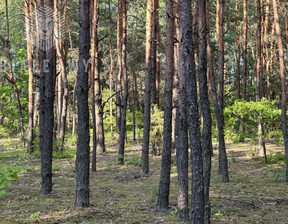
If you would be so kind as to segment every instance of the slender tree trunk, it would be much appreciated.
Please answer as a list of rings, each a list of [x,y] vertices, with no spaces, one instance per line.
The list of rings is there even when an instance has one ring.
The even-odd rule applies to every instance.
[[[269,100],[273,100],[272,92],[271,81],[271,76],[273,72],[274,60],[275,45],[274,40],[275,28],[275,24],[273,21],[272,26],[271,35],[270,46],[270,50],[269,67],[269,71],[267,79],[267,86],[268,98]]]
[[[236,80],[237,98],[240,99],[240,87],[241,73],[240,66],[241,54],[240,41],[238,27],[238,0],[236,0],[235,3],[235,32],[236,36],[237,54],[237,63]]]
[[[28,71],[29,77],[28,98],[29,98],[28,119],[28,124],[27,145],[27,153],[32,153],[33,151],[34,128],[33,124],[33,120],[34,116],[33,117],[34,109],[34,98],[33,94],[34,86],[33,62],[33,50],[31,41],[33,40],[31,37],[31,33],[30,25],[28,17],[30,13],[31,5],[30,1],[25,1],[25,21],[26,33],[27,41],[26,39],[27,51]]]
[[[164,117],[164,123],[163,144],[162,159],[160,180],[159,185],[159,191],[157,205],[157,211],[165,211],[168,209],[169,201],[170,177],[171,167],[171,155],[172,141],[171,137],[172,133],[172,97],[173,75],[175,70],[174,67],[174,24],[173,5],[173,1],[169,0],[166,0],[166,65],[167,67],[165,77],[165,94]]]
[[[175,22],[174,29],[174,40],[175,38],[174,45],[174,58],[175,70],[173,78],[173,83],[172,102],[172,154],[175,148],[176,124],[176,120],[178,104],[178,83],[179,65],[178,67],[179,61],[179,48],[180,36],[179,17],[179,0],[175,0],[174,9],[174,24]]]
[[[37,0],[33,0],[34,5],[35,7],[36,33],[36,47],[35,51],[36,57],[36,62],[37,68],[36,73],[39,78],[40,76],[40,63],[41,65],[40,58],[40,53],[39,42],[40,44],[39,37],[40,37],[39,32],[38,18],[37,5]],[[33,120],[34,124],[33,122],[34,129],[37,127],[39,115],[40,99],[40,79],[38,78],[35,83],[35,91],[34,106],[34,110],[33,114],[34,114]]]
[[[156,103],[158,106],[159,108],[160,104],[160,93],[161,69],[161,64],[160,59],[161,61],[160,50],[160,34],[159,15],[159,0],[154,0],[155,21],[156,42]]]
[[[262,48],[262,18],[261,1],[257,0],[257,67],[256,88],[256,98],[257,102],[260,102],[263,96],[262,93],[262,79],[263,69]],[[264,157],[266,162],[267,161],[266,152],[265,142],[263,134],[263,121],[261,117],[258,122],[258,137],[259,151],[259,155]]]
[[[185,66],[183,54],[179,54],[179,45],[178,43],[174,45],[174,60],[175,66],[174,85],[175,85],[175,79],[178,79],[179,74],[179,92],[174,90],[178,88],[176,87],[178,86],[173,86],[173,98],[176,95],[178,99],[177,121],[177,125],[176,126],[177,130],[176,153],[177,162],[178,180],[178,221],[185,222],[189,221],[188,188],[188,127],[186,107],[186,87]],[[180,37],[179,14],[179,0],[177,0],[175,6],[175,35],[180,44]],[[176,113],[176,108],[173,108],[173,112]],[[174,95],[175,91],[177,94]],[[173,99],[176,101],[177,99]],[[176,106],[176,102],[174,105]]]
[[[122,10],[122,0],[118,0],[118,8],[117,27],[117,44],[118,60],[117,65],[116,80],[115,84],[116,82],[116,136],[118,143],[120,140],[121,120],[121,92],[122,88],[121,87],[122,67],[121,60],[122,62],[121,56],[122,48],[121,50],[122,44],[121,45],[122,36],[122,32],[123,34],[122,27],[122,21],[123,17]]]
[[[179,56],[180,58],[179,63],[183,63],[179,68],[184,67],[185,71],[186,83],[186,94],[187,106],[188,124],[190,141],[191,155],[192,184],[191,189],[192,193],[191,200],[191,223],[196,224],[204,224],[204,211],[205,207],[204,200],[203,167],[203,161],[201,143],[200,127],[198,106],[197,97],[197,85],[195,69],[195,64],[193,51],[192,34],[192,27],[191,0],[179,0],[180,6],[180,35],[181,33],[180,52]]]
[[[39,39],[39,44],[37,45],[40,49],[40,120],[39,124],[40,134],[40,141],[41,163],[41,174],[42,178],[41,189],[41,194],[45,195],[51,193],[52,189],[52,162],[53,140],[54,114],[55,83],[56,79],[56,55],[55,48],[47,41]],[[48,7],[54,10],[54,4],[53,0],[48,0],[44,2],[39,0],[37,3],[37,7],[38,11],[42,7]],[[53,15],[48,14],[47,10],[44,10],[45,15],[41,17],[41,21],[39,17],[37,17],[39,26],[41,22],[53,21]],[[44,32],[44,30],[40,31],[44,27],[40,26],[39,27],[39,33]],[[49,29],[54,29],[50,25]]]
[[[219,65],[218,88],[219,92],[218,93],[218,101],[216,106],[214,101],[214,104],[216,116],[218,127],[219,152],[219,172],[222,176],[222,181],[225,183],[229,182],[228,165],[226,150],[225,142],[224,127],[224,116],[223,112],[224,106],[224,78],[225,74],[224,67],[224,30],[223,32],[224,26],[224,10],[224,5],[225,1],[223,0],[218,0],[219,7],[219,11],[217,15],[219,24],[218,25],[219,29],[218,40],[218,67]],[[210,86],[213,88],[212,91],[215,95],[216,87]],[[211,84],[215,85],[215,79]]]
[[[58,17],[59,13],[60,13],[58,8],[59,3],[58,0],[54,0],[54,21],[57,21],[54,26],[56,38],[56,51],[57,57],[59,61],[60,71],[60,75],[58,78],[58,82],[60,85],[60,92],[58,93],[59,101],[61,103],[58,104],[59,112],[58,116],[60,117],[59,122],[57,125],[57,130],[59,135],[59,139],[61,143],[61,144],[58,150],[63,151],[65,137],[65,133],[67,117],[68,95],[68,83],[66,71],[65,51],[64,53],[66,43],[64,39],[64,45],[63,42],[59,42],[59,37],[60,39],[62,34],[57,31],[61,31],[61,26],[62,26],[61,22]],[[64,7],[64,15],[62,16],[66,17],[66,14],[67,0],[65,0]]]
[[[121,53],[122,77],[124,85],[124,93],[123,97],[122,102],[121,121],[121,126],[119,150],[119,154],[118,159],[120,164],[124,164],[124,151],[125,147],[126,127],[126,116],[127,110],[128,90],[128,80],[127,67],[126,60],[127,56],[126,53],[127,33],[127,0],[122,0],[122,16],[123,14],[122,21],[122,35],[121,48],[122,52]]]
[[[281,114],[282,134],[283,134],[285,150],[286,171],[286,182],[288,182],[288,135],[287,131],[286,110],[287,96],[286,89],[287,91],[286,82],[285,65],[284,56],[284,52],[282,40],[281,35],[280,25],[279,18],[277,2],[276,0],[272,0],[273,4],[274,20],[277,38],[278,43],[279,55],[280,72],[281,78],[281,87],[282,97]]]
[[[24,145],[25,147],[25,134],[23,120],[22,107],[20,99],[20,95],[19,90],[17,86],[15,79],[14,81],[14,76],[12,63],[12,56],[10,52],[11,48],[10,43],[10,36],[9,19],[8,4],[7,0],[5,0],[5,5],[6,23],[6,30],[7,38],[8,48],[9,72],[9,78],[6,79],[11,83],[11,84],[13,87],[15,92],[15,96],[17,101],[17,106],[19,118],[19,127],[21,134],[21,141]]]
[[[109,16],[110,26],[109,43],[109,47],[110,65],[110,71],[109,80],[110,98],[111,98],[110,103],[110,125],[111,137],[113,137],[113,100],[112,96],[113,92],[113,81],[114,65],[114,61],[112,53],[112,31],[113,33],[112,22],[111,5],[111,0],[109,0]]]
[[[243,99],[246,100],[247,98],[247,85],[248,67],[247,51],[247,47],[248,31],[248,22],[247,5],[247,0],[243,0],[243,9],[244,21],[243,28],[244,26],[243,39],[243,61],[244,65],[243,78]]]
[[[92,171],[96,172],[96,161],[97,141],[97,133],[96,122],[95,101],[95,73],[97,73],[98,67],[97,59],[98,49],[98,45],[97,24],[97,15],[98,17],[97,8],[97,0],[93,0],[89,3],[91,3],[92,17],[92,26],[91,47],[91,72],[90,77],[91,97],[91,108],[92,118],[93,136],[93,140],[92,161]]]
[[[144,121],[143,140],[142,153],[141,164],[142,172],[144,173],[148,173],[149,171],[149,140],[150,136],[151,112],[151,88],[152,64],[152,26],[153,4],[154,6],[153,0],[147,0],[146,17],[146,44],[145,61],[146,65],[145,78],[145,85],[144,108]]]
[[[206,23],[206,0],[198,0],[198,14],[199,12],[198,21],[198,35],[199,37],[198,46],[199,64],[198,62],[199,76],[200,103],[200,106],[203,118],[202,139],[203,161],[203,168],[204,190],[205,212],[205,223],[210,223],[211,209],[210,205],[209,192],[210,183],[211,163],[211,150],[212,152],[211,141],[212,141],[211,134],[212,120],[211,115],[209,98],[207,80],[207,41],[206,34],[207,36]]]
[[[77,138],[77,145],[76,168],[76,180],[77,186],[76,184],[75,206],[80,207],[89,207],[89,176],[90,154],[90,148],[89,144],[90,140],[89,127],[89,117],[88,94],[88,74],[87,65],[89,61],[90,39],[90,25],[89,12],[90,0],[79,0],[79,9],[80,7],[79,22],[80,25],[79,30],[79,59],[77,81],[77,103],[78,115]]]

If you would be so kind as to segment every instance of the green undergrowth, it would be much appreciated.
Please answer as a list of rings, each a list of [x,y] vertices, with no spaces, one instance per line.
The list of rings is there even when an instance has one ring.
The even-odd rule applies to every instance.
[[[6,167],[23,167],[16,171],[17,175],[16,179],[12,177],[8,178],[12,185],[3,187],[7,194],[0,196],[0,216],[3,217],[0,223],[82,223],[177,223],[177,200],[178,190],[177,171],[175,154],[172,155],[171,177],[170,186],[169,210],[165,213],[156,213],[155,208],[159,191],[158,189],[160,177],[161,156],[150,156],[150,171],[148,175],[141,173],[141,145],[136,144],[128,147],[124,158],[125,166],[118,165],[117,145],[107,148],[108,154],[97,154],[97,172],[90,172],[90,208],[80,209],[74,207],[75,186],[75,157],[76,149],[66,147],[63,152],[54,153],[53,166],[53,192],[47,196],[40,196],[40,158],[36,156],[30,156],[22,152],[3,151],[4,155],[0,153],[0,164]],[[276,145],[268,145],[269,164],[265,164],[258,160],[252,158],[250,153],[254,146],[250,144],[227,144],[227,153],[229,160],[230,183],[223,184],[218,173],[218,154],[216,149],[212,162],[211,185],[210,191],[211,205],[211,223],[229,224],[234,223],[283,223],[287,220],[286,213],[288,206],[285,200],[287,193],[287,187],[284,181],[284,176],[280,175],[285,169],[281,162],[283,158],[281,149],[275,151]],[[189,171],[189,185],[191,185],[191,175]],[[189,196],[191,191],[189,186]]]

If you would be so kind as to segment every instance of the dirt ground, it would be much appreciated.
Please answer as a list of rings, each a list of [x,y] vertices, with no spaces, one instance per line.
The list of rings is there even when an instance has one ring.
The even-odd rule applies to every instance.
[[[25,223],[149,223],[177,223],[177,173],[175,155],[173,155],[170,194],[170,210],[164,214],[155,213],[155,207],[157,199],[161,157],[150,157],[151,166],[149,175],[143,175],[139,166],[141,151],[141,146],[137,144],[129,146],[126,151],[128,164],[120,167],[117,163],[117,155],[115,146],[107,146],[109,153],[97,155],[97,173],[91,173],[90,188],[90,199],[91,207],[83,209],[74,208],[75,180],[74,170],[75,158],[54,159],[53,190],[50,196],[40,196],[40,159],[36,157],[31,158],[23,153],[16,140],[0,140],[0,164],[10,166],[23,166],[26,171],[20,173],[18,179],[12,181],[12,186],[4,188],[8,194],[0,196],[0,223],[6,224]],[[214,150],[215,154],[213,158],[211,181],[211,200],[212,212],[211,223],[232,224],[262,223],[275,224],[288,223],[287,211],[288,207],[288,190],[284,178],[284,166],[276,164],[266,164],[260,160],[252,159],[256,146],[249,144],[228,144],[227,147],[230,177],[230,183],[226,184],[221,183],[220,177],[217,173],[218,166],[217,149]],[[267,145],[268,153],[282,152],[284,148],[271,144]]]

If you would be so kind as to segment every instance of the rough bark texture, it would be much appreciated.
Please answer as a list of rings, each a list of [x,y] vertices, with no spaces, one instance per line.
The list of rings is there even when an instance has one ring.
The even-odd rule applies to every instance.
[[[287,101],[286,90],[287,90],[286,83],[285,65],[284,58],[284,50],[281,35],[281,31],[280,27],[278,9],[276,0],[272,0],[273,4],[274,20],[277,38],[278,43],[279,55],[280,72],[281,78],[282,103],[281,108],[281,116],[282,132],[284,140],[285,151],[286,171],[286,182],[288,182],[288,135],[287,131],[286,110],[286,105]]]
[[[121,56],[122,48],[121,50],[122,44],[121,46],[122,32],[122,17],[123,19],[122,10],[122,0],[118,0],[118,7],[117,26],[117,47],[118,59],[117,63],[116,82],[115,81],[116,89],[116,115],[116,137],[119,143],[120,138],[121,120],[121,89],[122,91],[121,85],[122,69],[121,61]]]
[[[26,39],[27,51],[28,72],[29,76],[28,95],[29,100],[28,117],[28,123],[27,144],[27,153],[32,153],[33,151],[34,128],[33,124],[34,112],[34,97],[33,92],[34,88],[34,84],[33,63],[33,50],[31,40],[32,42],[31,34],[30,25],[28,17],[30,13],[31,3],[32,2],[26,1],[25,2],[25,21],[26,35],[27,41]]]
[[[56,53],[54,47],[48,48],[42,45],[42,47],[40,50],[40,99],[40,120],[39,124],[40,136],[41,167],[41,175],[42,179],[41,188],[41,194],[47,194],[51,193],[52,189],[52,161],[53,139],[54,115],[54,104],[56,72]],[[48,0],[46,1],[38,1],[37,9],[45,5],[53,9],[53,0]],[[53,18],[49,18],[50,15],[45,15],[44,19],[49,19],[53,20]]]
[[[122,21],[122,31],[121,50],[122,48],[121,56],[122,64],[121,62],[122,68],[122,78],[124,85],[124,93],[122,101],[121,122],[121,126],[119,150],[119,154],[118,159],[120,164],[124,164],[124,150],[125,146],[126,128],[126,116],[127,110],[128,90],[128,82],[127,65],[126,60],[127,56],[126,54],[126,50],[127,34],[126,36],[127,30],[127,0],[122,0],[122,16],[123,14]]]
[[[161,64],[160,59],[161,61],[160,52],[160,34],[159,15],[159,0],[154,0],[155,22],[156,41],[156,103],[158,106],[159,108],[160,102],[160,93],[161,69]]]
[[[174,58],[175,70],[173,78],[173,83],[172,102],[172,150],[172,154],[175,148],[176,128],[176,122],[178,99],[178,80],[179,66],[178,67],[179,60],[179,48],[180,36],[179,17],[179,0],[175,0],[174,9],[174,24],[175,22],[174,29],[175,30],[174,37]]]
[[[227,182],[229,182],[228,166],[226,150],[225,142],[224,127],[224,116],[223,111],[224,107],[223,103],[224,103],[224,51],[224,30],[223,32],[224,26],[223,27],[224,21],[224,17],[223,13],[225,0],[218,0],[219,8],[218,14],[217,15],[219,23],[218,25],[219,29],[218,40],[218,64],[219,68],[218,83],[218,105],[215,106],[215,102],[214,104],[216,116],[218,127],[219,152],[219,172],[222,176],[222,181],[226,183]],[[212,88],[212,92],[216,92],[216,87],[214,87],[214,91]],[[216,83],[214,82],[213,86]]]
[[[210,181],[211,165],[211,153],[212,149],[211,144],[212,139],[211,136],[211,131],[212,121],[210,107],[207,79],[207,46],[206,37],[207,33],[206,26],[206,0],[198,0],[198,10],[199,14],[198,19],[198,34],[199,38],[198,45],[198,49],[199,61],[198,66],[200,98],[200,106],[203,118],[202,139],[203,161],[203,167],[204,189],[205,213],[205,223],[210,223],[210,214],[211,212],[209,194]]]
[[[149,171],[149,140],[150,132],[151,116],[150,112],[151,108],[151,87],[152,65],[152,57],[151,59],[152,53],[152,26],[153,4],[153,0],[147,0],[146,17],[146,44],[145,61],[146,65],[145,78],[145,85],[144,108],[144,121],[143,140],[142,153],[141,164],[142,172],[144,173],[148,173]]]
[[[89,127],[89,117],[88,94],[88,75],[87,64],[89,61],[90,37],[90,25],[89,12],[90,0],[79,0],[79,9],[80,7],[79,22],[80,25],[79,30],[79,59],[77,81],[77,106],[78,114],[77,137],[77,144],[76,167],[76,184],[75,206],[80,207],[89,207],[89,175],[90,153],[90,148],[89,144],[90,140]]]
[[[92,120],[93,136],[93,140],[92,161],[92,171],[96,171],[96,161],[97,141],[97,132],[96,123],[95,102],[95,74],[98,69],[97,57],[98,53],[98,45],[97,24],[97,15],[98,17],[97,8],[97,0],[92,0],[91,4],[92,16],[92,26],[91,47],[91,65],[90,78],[91,98],[91,106]]]
[[[186,82],[186,91],[187,109],[191,154],[192,185],[191,188],[192,193],[191,202],[192,203],[191,210],[191,223],[200,224],[204,223],[204,195],[203,172],[203,162],[200,131],[199,116],[197,97],[197,87],[195,69],[193,50],[192,35],[192,25],[191,4],[191,0],[179,0],[180,6],[180,31],[181,35],[180,52],[180,62],[184,63]]]
[[[263,69],[262,48],[262,18],[261,1],[257,0],[257,67],[256,88],[256,99],[259,103],[260,102],[263,96],[262,94],[263,92],[262,88],[263,84],[262,83]],[[259,155],[264,157],[266,162],[267,161],[266,152],[265,142],[263,134],[263,122],[261,118],[260,117],[258,124],[258,137],[259,151]]]
[[[237,53],[237,60],[236,80],[236,90],[237,88],[236,95],[239,100],[240,98],[240,88],[241,72],[240,68],[241,52],[240,40],[239,36],[238,25],[238,0],[235,0],[235,33],[236,37]]]
[[[243,11],[244,19],[243,17],[244,22],[243,43],[243,61],[244,65],[243,76],[243,94],[242,96],[245,101],[247,98],[247,83],[248,69],[247,52],[247,47],[248,29],[248,22],[247,5],[247,0],[243,0]]]
[[[185,222],[189,221],[188,188],[188,128],[186,106],[186,87],[185,66],[183,54],[179,55],[179,44],[175,44],[176,46],[174,47],[175,51],[177,50],[178,52],[174,52],[175,58],[175,71],[177,71],[175,75],[179,75],[179,95],[176,91],[178,99],[177,121],[176,152],[177,163],[178,179],[178,220],[181,222]],[[178,8],[175,14],[175,35],[180,43],[179,16],[179,7],[174,6]],[[173,93],[177,87],[173,86]],[[177,0],[176,4],[179,4],[179,1]]]
[[[171,138],[172,130],[172,91],[174,68],[174,24],[173,5],[173,1],[169,0],[166,0],[166,59],[165,90],[164,119],[164,124],[163,143],[162,160],[161,169],[161,173],[159,185],[159,191],[157,205],[157,211],[165,211],[168,209],[169,201],[170,177],[171,167],[171,152],[172,142]]]

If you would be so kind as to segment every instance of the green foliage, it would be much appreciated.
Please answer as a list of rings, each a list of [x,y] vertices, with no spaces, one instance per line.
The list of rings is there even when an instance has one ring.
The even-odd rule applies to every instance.
[[[224,113],[225,117],[226,127],[225,134],[227,139],[237,142],[241,141],[243,137],[249,138],[251,136],[257,136],[258,129],[257,128],[257,124],[259,120],[262,120],[264,124],[264,128],[263,129],[265,138],[271,140],[275,140],[279,142],[283,141],[282,136],[281,130],[277,129],[275,131],[270,129],[273,127],[281,127],[281,123],[280,118],[281,114],[281,110],[277,108],[275,101],[268,101],[265,97],[259,102],[248,102],[244,100],[235,100],[231,106],[225,108]],[[244,131],[240,133],[237,129],[238,125],[240,118],[244,127]],[[255,140],[258,138],[254,138]]]
[[[151,124],[150,139],[152,146],[152,154],[155,155],[160,155],[162,150],[163,140],[163,129],[164,117],[164,113],[163,111],[159,109],[157,105],[154,105],[151,113]]]
[[[16,174],[20,171],[16,168],[18,167],[12,166],[6,167],[2,165],[0,165],[0,195],[6,194],[6,191],[3,189],[7,186],[11,186],[11,179],[18,179],[18,174]]]
[[[131,156],[129,156],[125,157],[125,164],[128,165],[132,165],[140,167],[141,165],[141,156],[135,155]]]
[[[31,219],[35,219],[39,217],[41,213],[41,212],[38,211],[38,212],[31,214],[30,217]]]
[[[285,166],[284,165],[286,164],[285,160],[285,156],[284,154],[280,152],[275,152],[277,153],[273,154],[272,153],[268,155],[267,154],[267,159],[268,163],[273,163],[273,164],[275,163],[281,165]]]

